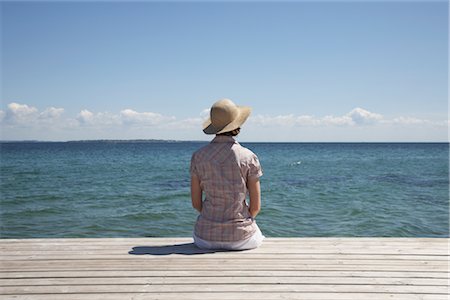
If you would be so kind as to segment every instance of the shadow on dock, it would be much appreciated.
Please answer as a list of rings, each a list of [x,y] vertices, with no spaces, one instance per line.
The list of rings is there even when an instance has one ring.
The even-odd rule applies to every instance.
[[[220,250],[213,250],[201,249],[197,247],[194,243],[183,243],[185,244],[180,244],[157,246],[137,246],[132,248],[128,253],[132,255],[169,255],[173,254],[186,255],[194,255],[207,254],[219,252],[223,252]]]

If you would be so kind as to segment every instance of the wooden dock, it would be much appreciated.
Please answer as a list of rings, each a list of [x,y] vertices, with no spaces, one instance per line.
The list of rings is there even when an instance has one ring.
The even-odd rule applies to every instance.
[[[106,238],[102,239],[0,239],[1,253],[0,299],[35,299],[39,300],[90,299],[175,299],[179,300],[200,299],[226,300],[269,299],[364,299],[449,300],[449,239],[439,238],[267,238],[261,248],[249,251],[227,252],[202,251],[194,246],[190,238]]]

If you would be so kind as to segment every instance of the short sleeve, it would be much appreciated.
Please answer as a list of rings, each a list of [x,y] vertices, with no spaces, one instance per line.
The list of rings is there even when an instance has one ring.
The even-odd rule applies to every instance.
[[[262,170],[258,157],[254,154],[252,154],[249,164],[248,177],[251,178],[258,178],[262,176],[263,174]]]
[[[192,177],[194,175],[198,177],[198,174],[196,164],[196,159],[195,152],[192,156],[190,166],[190,173]]]

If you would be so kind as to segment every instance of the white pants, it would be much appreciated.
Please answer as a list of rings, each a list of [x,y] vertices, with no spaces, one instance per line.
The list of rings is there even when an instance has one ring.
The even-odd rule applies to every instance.
[[[262,233],[256,224],[256,230],[254,234],[249,238],[243,241],[227,242],[210,241],[204,240],[198,237],[193,233],[194,244],[198,247],[202,249],[213,249],[236,250],[244,250],[253,249],[259,247],[262,243],[265,237]]]

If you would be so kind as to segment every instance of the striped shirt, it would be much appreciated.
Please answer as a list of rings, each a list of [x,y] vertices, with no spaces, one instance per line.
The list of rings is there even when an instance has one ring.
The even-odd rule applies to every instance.
[[[205,196],[202,206],[202,210],[195,225],[195,234],[202,239],[209,241],[231,242],[244,240],[251,237],[256,232],[256,224],[249,214],[249,208],[246,202],[247,188],[247,178],[257,178],[263,175],[258,158],[253,152],[239,144],[233,137],[225,136],[216,136],[211,143],[195,152],[191,160],[190,172],[199,178],[201,188]]]

